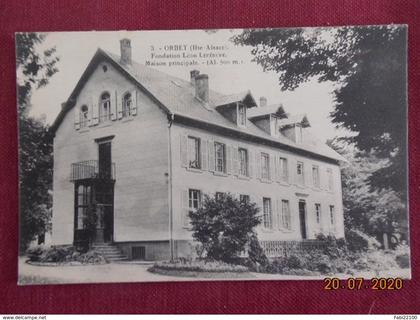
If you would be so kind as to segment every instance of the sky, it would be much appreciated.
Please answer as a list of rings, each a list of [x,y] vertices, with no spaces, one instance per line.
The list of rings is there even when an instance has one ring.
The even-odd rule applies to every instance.
[[[204,46],[211,45],[225,48],[217,52],[226,54],[225,61],[240,60],[241,64],[213,65],[208,65],[204,62],[210,59],[195,59],[200,62],[200,66],[168,66],[169,61],[182,61],[186,59],[156,59],[152,61],[166,61],[168,65],[153,67],[159,70],[186,80],[190,78],[190,70],[197,69],[202,73],[207,73],[209,77],[209,86],[213,90],[228,94],[250,90],[257,102],[260,96],[265,96],[269,104],[282,103],[286,111],[291,114],[303,114],[307,115],[313,131],[322,141],[340,134],[339,130],[335,129],[329,118],[329,114],[333,108],[332,83],[319,83],[314,79],[302,85],[293,91],[281,91],[277,75],[273,72],[264,72],[261,66],[252,61],[251,47],[235,46],[229,39],[236,34],[241,33],[241,29],[221,30],[215,32],[206,32],[202,30],[164,31],[74,32],[64,32],[48,33],[45,42],[37,49],[42,50],[55,46],[60,60],[57,65],[59,71],[51,79],[47,86],[35,91],[32,96],[32,106],[31,115],[36,116],[45,115],[48,123],[52,123],[60,111],[61,103],[66,101],[96,50],[100,48],[118,55],[120,54],[120,39],[127,38],[131,39],[132,53],[132,59],[139,63],[144,64],[151,60],[152,48],[154,53],[183,54],[175,49],[180,45],[186,45],[188,54],[201,52],[205,53],[210,52],[205,50],[197,51],[191,51],[191,46]]]

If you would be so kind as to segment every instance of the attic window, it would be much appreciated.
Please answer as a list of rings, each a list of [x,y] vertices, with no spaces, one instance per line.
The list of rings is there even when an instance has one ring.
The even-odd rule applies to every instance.
[[[237,122],[239,126],[246,126],[246,107],[241,103],[239,103],[238,106],[238,118],[237,116],[238,121]]]
[[[103,65],[102,68],[104,72],[107,72],[108,69],[106,65]]]

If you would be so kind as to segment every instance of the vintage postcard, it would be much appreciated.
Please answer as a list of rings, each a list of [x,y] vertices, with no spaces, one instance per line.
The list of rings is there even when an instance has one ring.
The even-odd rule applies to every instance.
[[[16,33],[16,45],[20,175],[20,235],[19,284],[220,280],[345,279],[355,277],[387,279],[386,286],[401,287],[403,279],[410,279],[410,257],[407,198],[407,27],[402,25],[264,29],[86,32]],[[336,281],[327,285],[336,290]]]

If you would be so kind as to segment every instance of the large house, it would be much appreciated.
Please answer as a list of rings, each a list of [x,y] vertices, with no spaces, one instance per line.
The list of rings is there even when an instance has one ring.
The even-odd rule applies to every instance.
[[[86,216],[92,212],[97,214],[95,242],[108,244],[122,251],[128,258],[154,260],[193,255],[194,245],[189,227],[188,212],[199,207],[204,194],[231,193],[238,196],[242,201],[255,201],[261,209],[262,222],[257,231],[260,242],[267,251],[274,252],[286,241],[303,241],[313,239],[320,233],[344,237],[342,195],[339,162],[345,160],[328,146],[315,139],[310,130],[310,123],[305,115],[289,115],[280,104],[268,105],[264,97],[257,103],[249,90],[226,96],[210,89],[211,78],[195,70],[191,71],[189,82],[133,62],[130,39],[122,39],[120,57],[98,49],[52,126],[54,134],[54,152],[53,243],[57,245],[78,244],[86,241]]]

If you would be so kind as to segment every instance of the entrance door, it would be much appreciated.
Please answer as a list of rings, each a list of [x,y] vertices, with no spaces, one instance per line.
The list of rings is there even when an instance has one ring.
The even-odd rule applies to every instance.
[[[111,169],[112,165],[111,156],[111,142],[109,141],[107,142],[103,142],[99,143],[98,147],[99,147],[98,153],[99,163],[99,177],[102,179],[110,179],[111,177]]]
[[[300,225],[301,235],[302,239],[307,239],[306,220],[306,202],[303,200],[299,200],[299,213]]]

